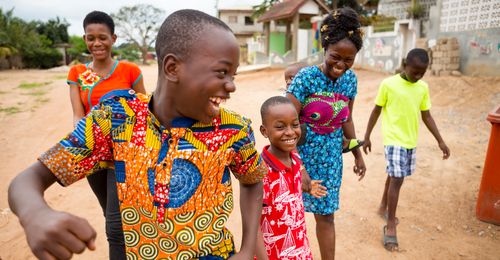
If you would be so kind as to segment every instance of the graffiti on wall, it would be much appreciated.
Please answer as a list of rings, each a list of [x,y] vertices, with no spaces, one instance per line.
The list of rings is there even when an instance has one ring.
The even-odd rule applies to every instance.
[[[478,56],[482,55],[483,56],[490,56],[492,53],[494,48],[492,43],[488,41],[486,41],[480,38],[478,39],[474,37],[469,41],[469,45],[468,46],[471,54],[477,57]],[[499,53],[500,51],[500,42],[499,45]]]
[[[392,50],[392,46],[388,45],[386,45],[384,40],[380,38],[377,38],[375,41],[375,45],[372,52],[373,54],[373,56],[380,57],[386,57],[391,56]]]

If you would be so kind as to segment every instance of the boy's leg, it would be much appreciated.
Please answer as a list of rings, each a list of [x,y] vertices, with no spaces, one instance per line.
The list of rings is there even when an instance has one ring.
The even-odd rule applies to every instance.
[[[117,191],[116,184],[116,178],[114,170],[109,170],[107,176],[107,190],[108,190],[106,214],[106,233],[109,246],[109,260],[115,260],[126,259],[126,253],[124,240],[124,236],[122,226],[121,216]]]
[[[387,199],[388,189],[389,191],[390,178],[391,177],[387,176],[386,180],[383,194],[379,208],[378,213],[380,216],[385,217],[385,216],[387,213],[387,206],[388,204]]]
[[[335,257],[335,231],[334,216],[333,214],[327,215],[322,215],[314,214],[316,222],[316,233],[320,249],[321,257],[322,260],[333,260]]]
[[[387,202],[388,209],[387,228],[387,232],[386,234],[390,236],[396,236],[396,211],[399,197],[400,189],[403,183],[404,179],[403,177],[390,177],[390,181],[387,199],[388,203]]]

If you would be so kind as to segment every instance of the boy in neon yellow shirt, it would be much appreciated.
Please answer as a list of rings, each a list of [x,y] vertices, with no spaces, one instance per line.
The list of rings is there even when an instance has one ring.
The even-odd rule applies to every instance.
[[[375,102],[375,106],[370,116],[365,135],[365,141],[363,148],[365,153],[371,152],[370,136],[381,112],[383,113],[382,124],[383,141],[387,166],[386,170],[388,174],[379,210],[380,215],[387,218],[387,224],[384,228],[384,247],[390,251],[398,250],[396,227],[397,223],[396,212],[399,194],[404,178],[411,175],[415,171],[416,149],[419,125],[419,114],[421,114],[422,120],[437,141],[439,146],[443,153],[443,159],[447,159],[450,155],[449,149],[442,138],[430,113],[431,104],[429,95],[428,84],[421,80],[429,64],[429,57],[425,50],[416,48],[411,50],[408,54],[401,73],[382,80]]]

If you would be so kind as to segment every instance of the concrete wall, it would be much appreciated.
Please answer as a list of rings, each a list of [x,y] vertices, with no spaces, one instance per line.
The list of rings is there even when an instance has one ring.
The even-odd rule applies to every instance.
[[[440,33],[439,37],[453,37],[457,38],[460,45],[460,70],[464,75],[500,76],[500,28],[490,29],[472,31]]]
[[[356,57],[355,64],[359,66],[366,67],[382,71],[393,72],[400,67],[403,58],[409,50],[415,47],[415,42],[419,35],[420,27],[418,20],[401,20],[396,22],[394,31],[390,32],[373,33],[373,28],[370,26],[364,28],[365,34],[363,45],[363,47]]]

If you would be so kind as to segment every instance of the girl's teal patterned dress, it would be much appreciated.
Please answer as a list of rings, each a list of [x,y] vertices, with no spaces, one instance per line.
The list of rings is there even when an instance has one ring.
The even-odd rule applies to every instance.
[[[320,134],[314,132],[311,126],[307,124],[306,139],[306,143],[297,147],[302,158],[304,165],[312,180],[323,180],[322,184],[327,188],[328,195],[319,199],[317,199],[306,193],[303,194],[305,210],[315,214],[326,215],[333,214],[339,207],[339,190],[341,185],[343,164],[342,157],[342,148],[343,132],[341,127],[330,133]],[[348,70],[334,82],[325,76],[318,66],[311,66],[303,69],[295,76],[287,92],[295,96],[302,106],[307,102],[307,98],[314,94],[320,95],[325,92],[339,94],[344,96],[351,100],[356,96],[357,90],[357,80],[356,76],[352,70]]]

